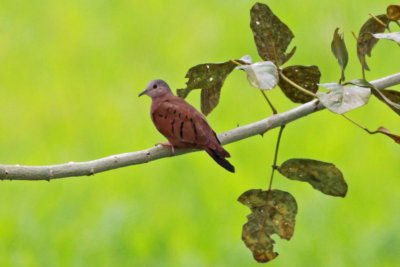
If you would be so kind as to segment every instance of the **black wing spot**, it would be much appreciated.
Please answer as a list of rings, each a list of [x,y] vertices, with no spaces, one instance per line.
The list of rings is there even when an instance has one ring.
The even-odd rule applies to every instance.
[[[165,115],[159,114],[158,115],[159,117],[163,117]]]
[[[182,120],[180,127],[180,136],[183,140],[183,129],[184,123]]]
[[[176,110],[175,109],[173,113],[176,114]]]
[[[192,119],[193,118],[190,119],[192,126],[195,136],[195,140],[197,140],[197,130],[195,124]]]
[[[166,116],[165,114],[164,119],[167,119],[167,115]]]
[[[171,130],[173,136],[174,134],[174,128],[175,118],[171,123]]]

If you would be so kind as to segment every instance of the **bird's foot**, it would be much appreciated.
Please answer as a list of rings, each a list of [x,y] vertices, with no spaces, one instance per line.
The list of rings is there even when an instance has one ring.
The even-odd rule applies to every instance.
[[[164,142],[166,143],[158,143],[158,145],[167,147],[171,147],[171,150],[173,156],[175,153],[174,146],[168,142]]]

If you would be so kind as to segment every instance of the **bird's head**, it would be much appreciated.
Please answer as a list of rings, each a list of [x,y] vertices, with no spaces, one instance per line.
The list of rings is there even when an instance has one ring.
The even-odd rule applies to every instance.
[[[153,80],[150,82],[148,84],[145,90],[138,95],[141,96],[145,94],[151,97],[152,98],[156,98],[161,97],[168,94],[172,94],[171,90],[166,82],[162,80],[158,79],[157,80]]]

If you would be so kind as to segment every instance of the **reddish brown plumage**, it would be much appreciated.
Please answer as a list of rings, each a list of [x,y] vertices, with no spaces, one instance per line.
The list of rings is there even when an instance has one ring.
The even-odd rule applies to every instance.
[[[192,106],[180,97],[173,95],[167,84],[161,80],[155,80],[150,82],[146,89],[142,94],[146,94],[152,97],[151,113],[151,117],[158,131],[165,136],[173,147],[184,148],[191,148],[204,149],[216,162],[229,171],[234,172],[234,168],[225,158],[230,156],[228,152],[222,147],[215,133],[209,125],[205,117]]]

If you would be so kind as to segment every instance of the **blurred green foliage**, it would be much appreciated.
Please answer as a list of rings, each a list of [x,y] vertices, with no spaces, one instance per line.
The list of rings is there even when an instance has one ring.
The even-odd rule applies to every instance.
[[[136,98],[150,79],[161,78],[167,80],[173,88],[184,88],[184,75],[189,68],[199,63],[218,62],[248,54],[259,60],[249,25],[249,11],[254,1],[127,1],[49,0],[37,1],[1,0],[0,8],[0,162],[4,164],[46,165],[75,161],[85,161],[113,154],[144,149],[164,139],[155,129],[149,117],[150,99]],[[49,182],[4,181],[0,183],[0,266],[258,266],[240,238],[242,226],[247,220],[248,209],[235,200],[247,189],[267,187],[277,130],[227,146],[237,171],[233,176],[213,162],[206,153],[197,153],[115,170],[89,177],[70,178]],[[287,191],[296,197],[299,208],[294,236],[290,242],[277,238],[276,248],[280,255],[268,266],[398,266],[400,241],[400,147],[383,135],[369,136],[339,116],[325,110],[290,124],[284,133],[278,162],[294,157],[312,158],[333,163],[342,170],[350,188],[345,199],[329,197],[314,190],[309,185],[290,181],[278,174],[273,187]],[[287,64],[319,65],[322,75],[321,82],[338,81],[341,71],[329,49],[335,27],[344,32],[349,55],[346,79],[361,78],[361,72],[351,31],[357,31],[369,17],[367,13],[381,14],[392,1],[358,1],[267,1],[273,12],[292,29],[297,52]],[[248,84],[244,73],[236,70],[227,80],[223,88],[220,104],[208,118],[217,133],[270,116],[270,111],[260,93]],[[395,133],[400,133],[399,116],[372,97],[368,105],[349,113],[351,117],[373,129],[383,125]],[[394,42],[381,40],[367,61],[372,70],[366,77],[371,80],[398,72],[400,51]],[[295,107],[278,89],[269,94],[280,112]],[[199,90],[188,97],[188,101],[199,107]]]

